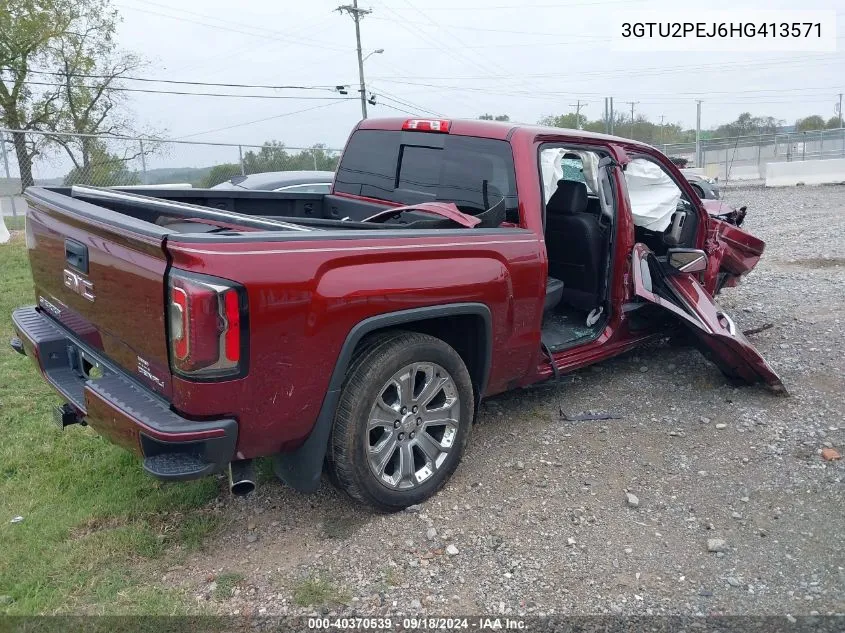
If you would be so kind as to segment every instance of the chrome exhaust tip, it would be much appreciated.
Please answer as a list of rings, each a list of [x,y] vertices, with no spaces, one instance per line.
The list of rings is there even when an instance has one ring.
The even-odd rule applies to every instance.
[[[229,464],[229,484],[231,493],[236,496],[243,496],[253,492],[256,486],[255,481],[255,473],[251,459],[234,461]]]

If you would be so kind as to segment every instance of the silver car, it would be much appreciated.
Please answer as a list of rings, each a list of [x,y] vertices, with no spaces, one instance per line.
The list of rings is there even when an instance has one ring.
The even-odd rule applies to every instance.
[[[717,178],[709,178],[695,174],[684,173],[685,176],[698,196],[703,199],[720,199],[721,195]]]
[[[335,172],[327,171],[278,171],[236,176],[225,182],[216,185],[211,189],[237,189],[275,191],[281,191],[293,193],[330,193]]]

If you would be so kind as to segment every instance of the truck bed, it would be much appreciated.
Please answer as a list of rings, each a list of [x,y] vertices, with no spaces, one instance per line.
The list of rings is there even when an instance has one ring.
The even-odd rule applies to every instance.
[[[355,199],[327,194],[295,193],[241,190],[139,188],[49,187],[31,189],[34,196],[40,191],[85,201],[135,219],[165,227],[171,233],[213,233],[227,230],[376,230],[401,228],[413,222],[431,217],[411,212],[385,223],[362,222],[368,217],[396,206],[395,203]],[[171,209],[166,208],[165,202],[173,203]],[[61,200],[50,194],[52,200]],[[279,226],[283,223],[296,226]]]
[[[25,346],[53,376],[70,376],[74,382],[64,398],[90,425],[150,458],[175,450],[206,451],[237,436],[236,454],[214,464],[294,450],[308,437],[328,397],[336,398],[349,355],[365,327],[386,315],[391,325],[435,311],[443,329],[465,324],[469,331],[453,343],[470,358],[483,355],[473,376],[480,392],[499,391],[535,366],[539,314],[543,299],[543,263],[537,238],[528,229],[450,223],[437,231],[328,218],[334,206],[369,216],[392,205],[333,196],[264,192],[172,190],[129,191],[28,188],[27,240],[37,306],[22,313],[16,328]],[[198,431],[183,421],[187,437],[172,438],[169,414],[144,423],[136,398],[104,397],[95,386],[106,378],[141,394],[150,408],[169,410],[181,419],[208,425]],[[50,326],[45,340],[27,319]],[[490,347],[493,331],[500,332],[495,353]],[[168,477],[157,463],[150,466],[158,476]],[[221,212],[226,220],[201,217]],[[237,419],[237,431],[228,431],[231,419]],[[176,367],[177,356],[191,362]],[[185,341],[181,352],[173,341]]]

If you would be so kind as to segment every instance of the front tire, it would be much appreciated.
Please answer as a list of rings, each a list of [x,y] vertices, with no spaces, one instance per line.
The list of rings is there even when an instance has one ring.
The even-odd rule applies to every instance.
[[[458,466],[467,442],[474,413],[473,387],[466,366],[458,353],[445,342],[429,335],[411,332],[393,332],[385,335],[378,335],[362,344],[346,375],[330,438],[328,464],[332,479],[352,497],[382,511],[396,511],[428,499],[442,487]]]

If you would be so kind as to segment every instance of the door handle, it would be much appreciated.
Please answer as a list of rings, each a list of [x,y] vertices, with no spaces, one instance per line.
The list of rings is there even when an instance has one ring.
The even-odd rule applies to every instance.
[[[717,317],[721,325],[726,328],[731,336],[736,336],[736,327],[733,321],[730,316],[723,312],[717,311]],[[725,324],[721,323],[723,319]]]
[[[77,241],[68,238],[65,241],[65,252],[66,262],[72,267],[86,274],[88,273],[89,264],[88,251],[87,246]]]

